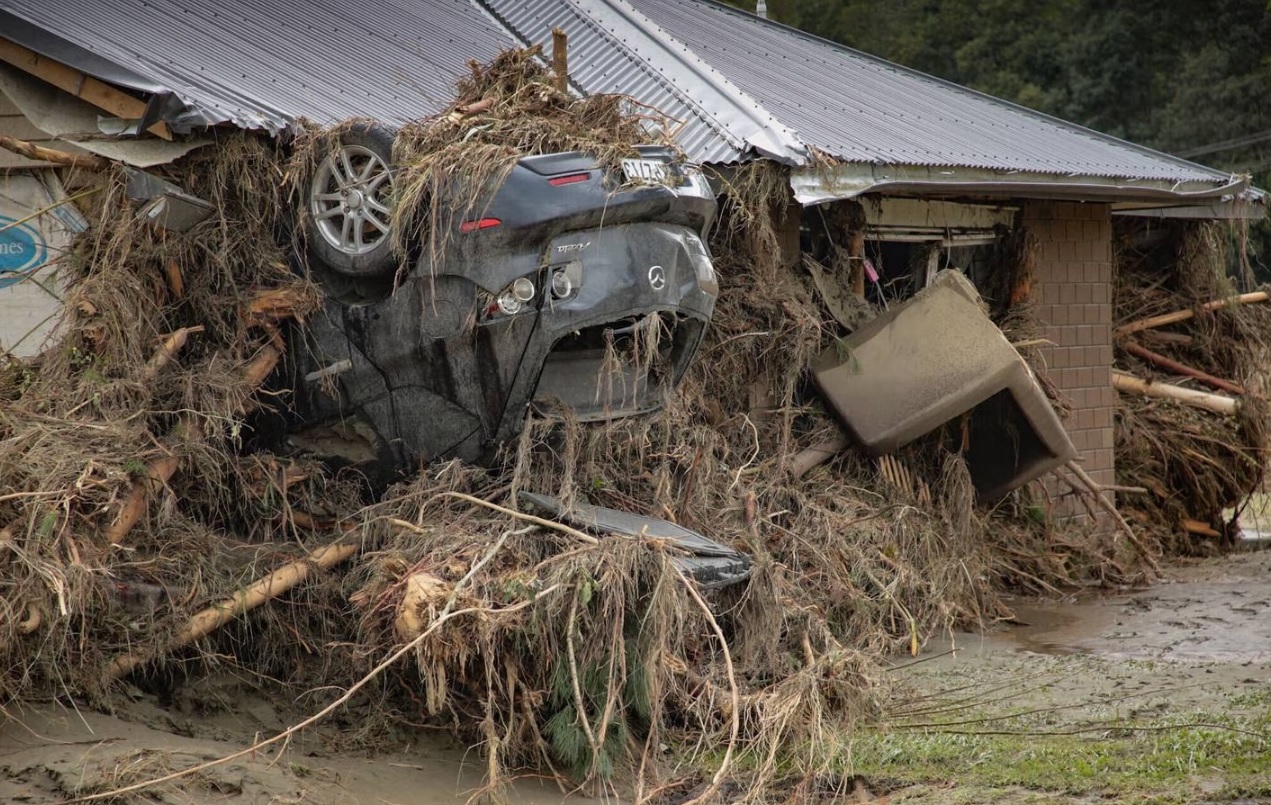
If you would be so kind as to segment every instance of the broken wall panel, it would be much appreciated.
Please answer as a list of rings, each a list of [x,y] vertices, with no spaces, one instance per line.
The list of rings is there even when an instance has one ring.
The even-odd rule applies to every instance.
[[[0,352],[25,357],[36,354],[56,325],[61,309],[62,280],[58,275],[58,267],[75,234],[86,228],[86,222],[67,198],[53,170],[0,172]]]
[[[979,498],[992,501],[1074,458],[1077,452],[1028,366],[985,313],[975,288],[959,271],[945,271],[938,274],[932,286],[882,314],[821,355],[812,367],[818,385],[859,443],[876,456],[889,453],[963,415],[965,457]]]

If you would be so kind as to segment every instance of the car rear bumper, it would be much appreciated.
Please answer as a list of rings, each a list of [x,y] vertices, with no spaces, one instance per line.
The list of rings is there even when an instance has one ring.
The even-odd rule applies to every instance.
[[[582,286],[566,301],[545,297],[495,441],[505,441],[517,433],[530,405],[549,415],[567,405],[571,415],[583,421],[617,418],[656,411],[679,382],[698,350],[718,294],[718,284],[708,255],[698,235],[686,226],[641,222],[572,234],[553,243],[552,253],[560,253],[581,264]],[[559,245],[587,243],[582,251],[558,252]]]

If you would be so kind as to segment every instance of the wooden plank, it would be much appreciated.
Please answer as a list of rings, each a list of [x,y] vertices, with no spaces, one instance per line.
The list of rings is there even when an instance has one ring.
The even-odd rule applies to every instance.
[[[558,27],[552,29],[553,45],[553,69],[556,89],[562,93],[567,93],[569,79],[568,66],[567,33],[562,29]]]
[[[146,102],[108,84],[54,60],[42,56],[9,40],[0,38],[0,60],[10,64],[106,111],[117,117],[127,120],[138,120],[144,116],[147,106]],[[165,122],[159,122],[147,130],[165,139],[172,140],[172,135]]]

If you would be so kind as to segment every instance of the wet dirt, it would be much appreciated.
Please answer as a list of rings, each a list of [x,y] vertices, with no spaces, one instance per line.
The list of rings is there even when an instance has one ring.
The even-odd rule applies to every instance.
[[[285,719],[305,717],[258,696],[240,696],[229,711],[189,715],[174,707],[160,707],[151,696],[136,695],[112,715],[51,705],[5,711],[8,717],[0,728],[0,801],[36,805],[67,802],[71,797],[124,786],[234,754],[288,726]],[[481,789],[484,767],[477,752],[468,753],[439,737],[407,741],[388,749],[358,752],[349,736],[329,727],[300,733],[290,742],[209,769],[176,783],[152,787],[130,799],[110,800],[187,805],[213,802],[240,805],[448,805],[467,802]],[[523,777],[503,790],[510,805],[584,804],[598,800],[565,793],[546,780]]]
[[[917,680],[951,671],[970,676],[1058,677],[1046,682],[1047,697],[1065,706],[1094,705],[1117,691],[1167,692],[1172,709],[1212,707],[1235,691],[1252,691],[1271,685],[1271,550],[1255,549],[1217,558],[1182,562],[1169,567],[1164,578],[1150,588],[1118,591],[1094,590],[1060,599],[1017,598],[1009,602],[1016,618],[995,626],[983,634],[955,633],[930,642],[916,664],[900,661]]]
[[[1171,724],[1200,720],[1264,719],[1271,694],[1271,551],[1264,541],[1249,541],[1243,550],[1228,556],[1178,563],[1166,569],[1165,577],[1148,589],[1094,590],[1062,598],[1013,600],[1014,620],[993,626],[983,634],[955,633],[930,642],[918,658],[898,658],[892,672],[914,696],[935,702],[957,702],[946,719],[968,718],[973,724],[958,729],[1028,733],[1097,735],[1088,728],[1127,723],[1142,725],[1143,734],[1167,735]],[[977,788],[975,771],[949,769],[946,786],[914,785],[891,791],[892,803],[1043,803],[1059,805],[1095,802],[1271,803],[1262,789],[1253,799],[1229,794],[1232,779],[1222,758],[1216,756],[1187,780],[1188,789],[1165,793],[1154,790],[1112,794],[1074,776],[1068,791],[1036,790],[1029,787]],[[1268,734],[1249,737],[1264,746],[1271,738]],[[1242,783],[1249,779],[1247,768],[1236,773]],[[1020,721],[1012,713],[1033,713]],[[1057,762],[1082,762],[1078,756]],[[1021,753],[1031,751],[1022,738]]]
[[[1271,551],[1244,552],[1219,560],[1188,563],[1172,568],[1168,578],[1148,589],[1051,601],[1016,601],[1013,606],[1019,625],[996,634],[1019,650],[1048,654],[1082,654],[1123,659],[1150,659],[1200,663],[1263,664],[1271,661]]]

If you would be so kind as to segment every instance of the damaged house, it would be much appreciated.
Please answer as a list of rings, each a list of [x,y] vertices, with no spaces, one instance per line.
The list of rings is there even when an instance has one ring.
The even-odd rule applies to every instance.
[[[160,696],[215,672],[322,711],[243,752],[256,752],[335,712],[367,742],[439,728],[482,750],[489,794],[527,767],[575,785],[634,783],[640,801],[828,802],[853,782],[843,762],[856,725],[878,713],[896,651],[918,652],[932,634],[1009,619],[1006,594],[1155,579],[1157,556],[1223,546],[1234,507],[1258,486],[1265,463],[1271,304],[1228,278],[1226,224],[1263,215],[1264,195],[1245,181],[1037,114],[706,0],[369,0],[275,4],[238,0],[6,0],[0,4],[0,668],[0,699],[18,703],[43,697],[108,704],[125,680]],[[107,761],[67,782],[67,795],[119,796],[118,764]]]
[[[741,166],[766,160],[785,176],[780,247],[782,264],[798,271],[808,257],[826,264],[841,249],[846,259],[839,275],[812,274],[826,305],[849,330],[873,315],[860,309],[891,307],[929,286],[942,268],[960,268],[991,307],[1004,301],[983,268],[1022,229],[1031,239],[1030,277],[1006,295],[1027,294],[1038,326],[1030,343],[1049,380],[1051,395],[1070,409],[1061,427],[1026,375],[1004,358],[1001,377],[986,386],[982,351],[952,331],[913,329],[912,342],[961,345],[916,359],[890,398],[868,372],[830,356],[816,374],[858,440],[883,453],[991,398],[1004,407],[987,414],[988,428],[1003,415],[1033,431],[979,461],[984,472],[1006,476],[976,480],[991,498],[1076,456],[1095,485],[1115,486],[1113,351],[1114,231],[1120,219],[1247,219],[1263,215],[1264,197],[1242,179],[1111,138],[894,65],[709,0],[618,0],[524,4],[494,0],[429,0],[407,6],[378,2],[317,4],[278,10],[235,0],[193,4],[112,3],[110,9],[74,0],[10,0],[0,14],[0,135],[10,139],[0,155],[4,231],[0,235],[0,346],[20,356],[37,351],[58,307],[57,255],[83,223],[65,199],[76,194],[76,168],[42,159],[39,147],[120,161],[138,170],[135,201],[175,232],[198,221],[208,204],[141,173],[201,148],[216,148],[218,133],[230,127],[288,137],[303,119],[326,124],[362,117],[392,127],[440,112],[469,60],[488,61],[504,49],[557,41],[573,93],[620,94],[651,111],[661,134],[671,133],[690,161],[709,168],[719,187]],[[919,400],[930,374],[965,359],[947,382],[977,385]],[[909,314],[910,319],[960,315],[982,303],[970,295],[966,304]],[[1081,515],[1084,509],[1055,488],[1058,515]],[[876,360],[893,366],[901,355],[882,348]],[[862,338],[856,361],[873,353]],[[759,388],[755,406],[773,405]],[[869,419],[871,396],[882,419]]]

